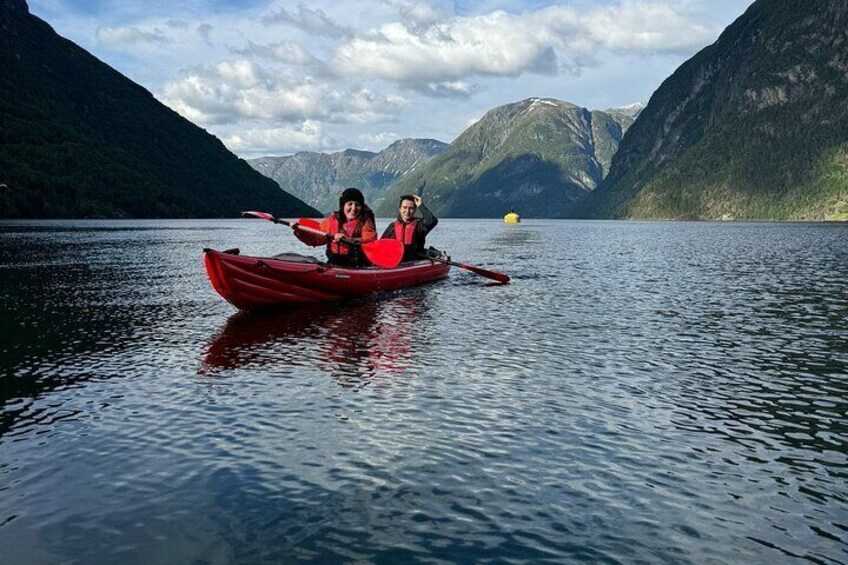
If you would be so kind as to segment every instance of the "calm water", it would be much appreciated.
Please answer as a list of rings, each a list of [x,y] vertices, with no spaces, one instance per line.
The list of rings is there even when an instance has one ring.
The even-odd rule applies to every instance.
[[[374,299],[284,313],[244,316],[214,294],[202,268],[201,249],[239,247],[246,253],[305,252],[291,234],[262,221],[0,222],[0,549],[5,563],[275,563],[299,560],[400,562],[551,561],[717,563],[848,562],[848,225],[576,222],[529,221],[513,227],[494,221],[443,221],[429,241],[465,262],[511,274],[514,283],[504,288],[460,269],[436,284]]]

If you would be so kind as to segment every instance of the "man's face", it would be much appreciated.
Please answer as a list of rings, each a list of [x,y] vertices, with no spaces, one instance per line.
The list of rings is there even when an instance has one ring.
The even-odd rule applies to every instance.
[[[414,217],[417,208],[415,202],[411,200],[403,200],[400,205],[399,211],[401,219],[405,222],[411,221]]]

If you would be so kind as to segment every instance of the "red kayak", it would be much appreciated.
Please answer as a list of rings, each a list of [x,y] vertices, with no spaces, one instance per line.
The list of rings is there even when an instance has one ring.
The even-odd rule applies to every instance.
[[[340,267],[321,262],[314,258],[295,254],[284,254],[266,258],[241,255],[235,250],[222,252],[206,249],[204,255],[206,270],[213,287],[226,300],[241,310],[252,310],[277,306],[286,306],[333,301],[383,291],[391,291],[420,285],[447,277],[451,265],[427,259],[403,263],[394,268],[367,267],[361,268]]]

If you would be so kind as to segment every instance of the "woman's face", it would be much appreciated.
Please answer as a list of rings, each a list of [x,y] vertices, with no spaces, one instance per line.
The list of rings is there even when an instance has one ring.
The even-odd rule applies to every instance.
[[[357,218],[361,210],[362,205],[356,201],[349,201],[345,202],[343,210],[346,220],[349,221],[353,220]]]

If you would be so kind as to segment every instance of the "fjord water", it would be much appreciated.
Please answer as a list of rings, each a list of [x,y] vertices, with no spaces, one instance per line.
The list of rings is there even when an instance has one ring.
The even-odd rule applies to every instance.
[[[401,562],[528,560],[623,562],[764,563],[798,558],[824,564],[848,560],[848,225],[526,221],[514,226],[495,221],[443,220],[429,239],[456,259],[512,275],[513,284],[502,287],[462,270],[430,286],[336,305],[243,316],[214,294],[203,271],[201,249],[239,247],[246,253],[308,252],[288,233],[263,221],[112,221],[3,222],[0,226],[0,406],[0,548],[6,563],[275,563],[299,560]]]

